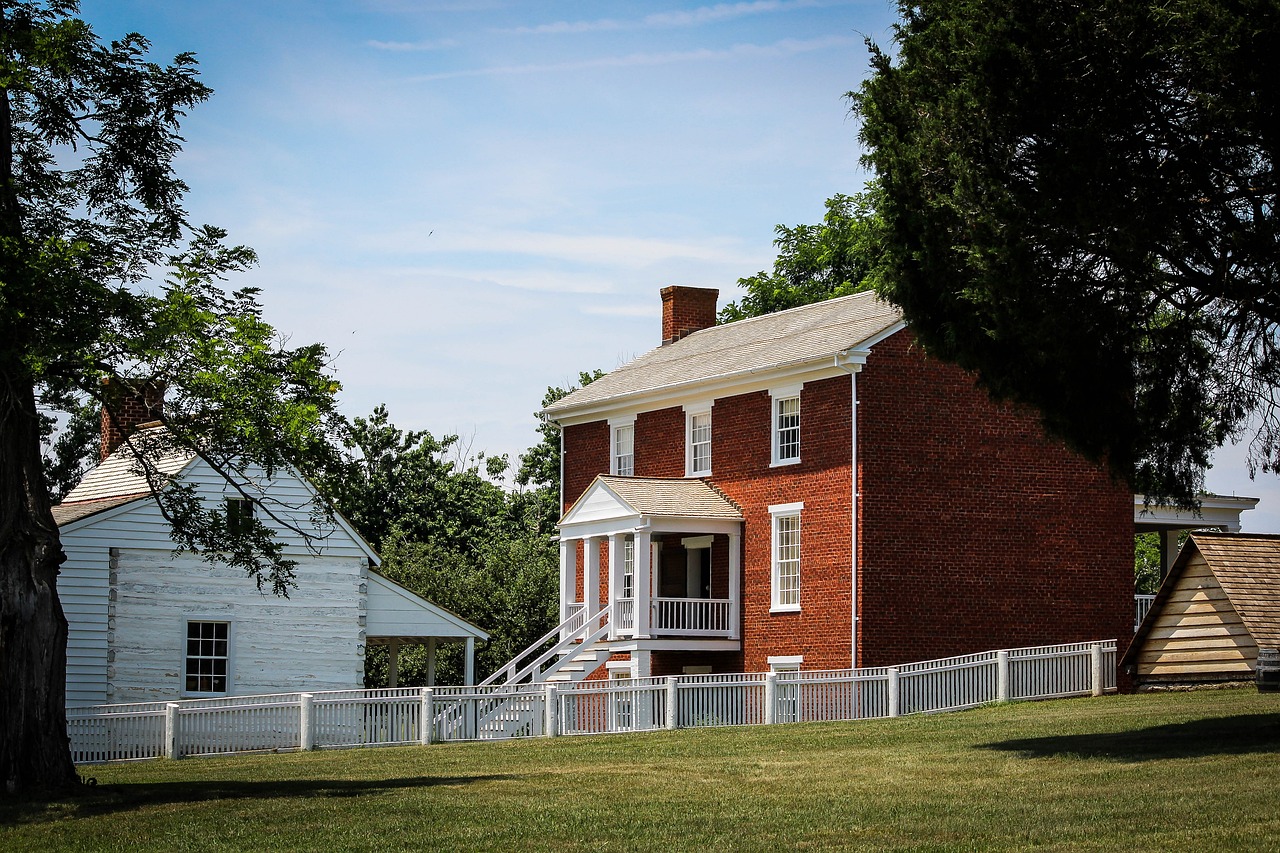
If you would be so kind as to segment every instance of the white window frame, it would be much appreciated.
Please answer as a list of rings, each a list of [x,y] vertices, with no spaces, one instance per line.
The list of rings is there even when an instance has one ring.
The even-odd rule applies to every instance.
[[[226,618],[191,616],[182,619],[181,678],[180,695],[193,697],[224,696],[231,694],[234,682],[234,646],[235,628],[234,621]],[[226,625],[226,652],[224,656],[195,655],[196,660],[215,660],[221,657],[225,662],[225,689],[220,691],[188,690],[189,665],[193,657],[188,650],[191,626],[197,624]]]
[[[802,533],[801,516],[804,502],[770,505],[771,528],[771,613],[790,612],[798,612],[801,608],[801,584],[802,562],[801,539]],[[783,556],[783,544],[780,540],[780,530],[784,519],[788,521],[794,519],[796,527],[795,557]],[[788,595],[784,598],[782,586],[782,570],[792,562],[795,567],[795,578],[794,601],[789,600],[792,596]]]
[[[802,669],[803,661],[803,655],[778,655],[776,656],[768,656],[767,661],[770,668],[770,672],[776,673],[785,672],[797,672]]]
[[[770,389],[771,403],[771,430],[770,435],[772,467],[797,464],[801,462],[800,449],[800,426],[802,414],[801,403],[801,386],[796,385]],[[795,443],[795,455],[790,457],[782,457],[782,438],[781,409],[784,403],[794,400],[796,408]]]
[[[632,416],[609,419],[608,423],[610,434],[610,473],[614,475],[627,476],[634,476],[635,450],[635,426],[636,416]],[[620,454],[619,432],[625,430],[630,439],[630,451],[626,454]],[[620,456],[627,456],[628,466],[621,465]]]
[[[696,406],[684,406],[686,417],[686,476],[692,477],[699,476],[709,476],[712,471],[712,457],[713,453],[712,438],[712,403],[708,403]],[[706,444],[706,458],[704,467],[695,466],[694,419],[706,417],[706,442],[698,442],[699,446]]]
[[[636,556],[634,536],[629,535],[623,541],[623,564],[621,598],[626,599],[635,598],[635,582]]]

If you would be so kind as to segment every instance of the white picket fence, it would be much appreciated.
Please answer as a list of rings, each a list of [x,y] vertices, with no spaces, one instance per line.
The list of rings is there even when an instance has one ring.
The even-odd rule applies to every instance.
[[[293,693],[67,709],[73,759],[78,763],[183,756],[587,734],[812,721],[846,721],[965,709],[993,702],[1094,695],[1115,689],[1116,641],[1107,641],[1001,650],[892,667],[814,671],[678,676],[608,681],[592,680],[572,684],[532,683],[461,687],[410,688]]]

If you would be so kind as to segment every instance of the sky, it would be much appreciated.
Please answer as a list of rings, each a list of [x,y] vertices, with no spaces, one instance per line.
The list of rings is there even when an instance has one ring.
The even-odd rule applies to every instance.
[[[151,40],[156,62],[194,51],[214,96],[186,117],[177,171],[190,187],[186,205],[194,222],[219,225],[259,253],[259,266],[231,284],[261,288],[267,319],[296,345],[319,340],[334,353],[343,413],[360,417],[384,402],[398,427],[460,435],[463,448],[515,458],[537,440],[535,416],[547,387],[574,384],[580,370],[616,368],[660,343],[660,288],[673,284],[720,288],[721,304],[740,295],[737,280],[772,266],[774,226],[820,222],[825,198],[859,191],[866,180],[857,128],[845,97],[868,73],[867,39],[888,47],[896,10],[888,0],[752,0],[728,3],[494,0],[82,0],[82,14],[104,40],[135,30]],[[1250,482],[1240,449],[1226,448],[1208,478],[1215,492],[1264,497],[1259,509],[1244,515],[1246,531],[1280,531],[1280,479],[1268,474]]]

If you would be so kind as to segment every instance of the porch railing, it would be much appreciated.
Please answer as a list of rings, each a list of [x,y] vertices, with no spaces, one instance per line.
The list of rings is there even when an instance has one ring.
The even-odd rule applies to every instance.
[[[656,598],[653,603],[652,631],[666,635],[693,636],[730,636],[730,600],[722,599]]]
[[[73,759],[81,763],[170,756],[458,741],[809,721],[847,721],[963,709],[991,702],[1101,694],[1116,689],[1116,641],[1000,650],[891,667],[794,672],[682,676],[574,683],[512,683],[483,686],[336,691],[67,709]]]
[[[1155,597],[1155,595],[1143,594],[1135,594],[1135,615],[1134,630],[1137,631],[1150,610]]]

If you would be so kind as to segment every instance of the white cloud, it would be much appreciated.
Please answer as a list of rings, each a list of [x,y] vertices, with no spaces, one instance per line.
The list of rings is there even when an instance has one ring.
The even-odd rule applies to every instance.
[[[604,19],[557,22],[539,25],[513,28],[505,31],[524,34],[575,34],[579,33],[641,29],[689,27],[739,18],[744,16],[788,11],[833,4],[807,0],[758,0],[754,2],[724,3],[687,10],[660,12],[633,19]]]
[[[412,42],[369,40],[365,43],[374,49],[395,52],[411,52],[432,51],[450,48],[457,46],[457,41],[453,39],[435,40]]]
[[[732,60],[744,58],[783,57],[797,54],[861,44],[861,40],[850,36],[825,36],[813,39],[786,39],[768,45],[740,44],[722,49],[701,48],[696,50],[655,53],[634,53],[622,56],[611,56],[554,63],[535,63],[497,66],[442,72],[411,77],[411,82],[426,82],[467,77],[510,75],[525,75],[555,71],[666,65],[678,63]]]

